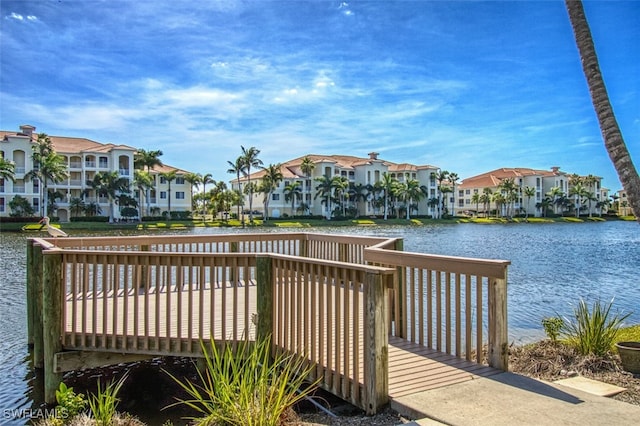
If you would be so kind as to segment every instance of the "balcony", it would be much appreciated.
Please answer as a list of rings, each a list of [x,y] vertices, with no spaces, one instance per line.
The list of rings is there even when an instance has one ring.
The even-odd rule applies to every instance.
[[[5,187],[4,185],[0,185],[0,192],[4,193],[5,191]]]
[[[90,168],[95,168],[96,166],[96,162],[94,161],[86,161],[85,163],[85,167]]]
[[[14,184],[13,188],[13,192],[16,193],[25,193],[26,191],[25,185],[16,185]]]
[[[72,169],[81,169],[82,167],[82,163],[80,162],[70,162],[69,164],[69,168]]]
[[[122,176],[129,176],[130,174],[130,169],[121,169],[123,168],[119,169],[119,174]]]
[[[25,174],[26,170],[25,172],[25,167],[15,167],[15,174]]]
[[[82,180],[80,179],[70,179],[69,181],[69,185],[72,186],[81,186],[82,184]]]

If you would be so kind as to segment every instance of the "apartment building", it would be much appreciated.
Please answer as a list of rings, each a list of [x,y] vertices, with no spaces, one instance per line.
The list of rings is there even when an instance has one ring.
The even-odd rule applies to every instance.
[[[372,186],[381,181],[384,173],[388,174],[394,179],[400,182],[405,182],[412,179],[418,181],[429,190],[429,198],[437,197],[437,183],[431,175],[439,171],[438,167],[427,165],[418,166],[406,163],[399,164],[380,159],[378,153],[372,152],[366,157],[360,157],[341,155],[319,155],[311,154],[281,163],[282,181],[271,195],[268,216],[279,217],[284,214],[293,215],[300,213],[296,211],[301,202],[308,206],[310,214],[330,217],[329,206],[316,196],[318,183],[315,179],[323,176],[330,179],[336,176],[346,178],[348,182],[361,187]],[[358,209],[359,215],[364,216],[383,215],[380,205],[374,202],[374,194],[368,191],[363,191],[363,197],[359,197],[349,202],[350,206]],[[242,189],[249,182],[259,182],[265,174],[265,170],[259,170],[247,177],[232,180],[230,184],[232,189]],[[298,202],[285,201],[286,187],[295,182],[299,182],[302,199]],[[418,203],[417,211],[411,213],[421,215],[434,214],[433,208],[428,206],[427,198],[423,197]],[[264,193],[253,193],[252,208],[262,213],[264,209]],[[309,177],[303,172],[305,157],[313,166]],[[249,208],[248,195],[245,195],[244,208]]]
[[[494,200],[486,205],[474,198],[474,194],[482,195],[486,188],[493,193],[500,192],[500,183],[506,179],[513,179],[515,185],[518,189],[518,198],[513,206],[517,212],[525,212],[533,216],[542,216],[542,210],[540,204],[554,188],[558,188],[559,192],[568,197],[571,192],[572,185],[571,180],[572,174],[562,171],[557,167],[553,167],[549,170],[539,170],[527,168],[502,168],[464,179],[456,188],[455,200],[458,211],[484,215],[494,211],[498,208],[504,209],[506,206],[497,206]],[[587,189],[594,194],[595,198],[589,207],[583,206],[592,209],[586,213],[599,213],[601,208],[596,207],[598,202],[609,198],[608,189],[601,186],[601,177],[593,176],[594,180]],[[527,187],[534,188],[534,194],[530,197],[525,195],[523,190]],[[554,209],[553,203],[549,208]]]
[[[110,212],[110,206],[107,198],[98,195],[91,187],[91,182],[99,172],[117,172],[119,176],[129,180],[132,196],[139,202],[138,212],[146,201],[134,184],[134,156],[137,149],[126,145],[104,144],[83,138],[56,136],[49,136],[55,151],[65,159],[69,178],[61,182],[48,184],[49,191],[56,191],[64,196],[56,201],[57,209],[54,214],[62,221],[67,221],[72,217],[71,200],[79,198],[86,202],[95,202],[99,207],[99,215],[108,216]],[[15,165],[15,182],[0,180],[0,216],[9,216],[11,212],[8,203],[17,195],[27,199],[31,204],[38,215],[44,215],[42,205],[42,189],[39,180],[27,179],[28,174],[34,167],[32,156],[32,148],[37,142],[36,127],[28,125],[22,125],[19,132],[0,131],[0,155]],[[151,190],[150,207],[161,212],[168,210],[170,195],[171,211],[185,211],[191,209],[191,187],[184,179],[185,171],[165,165],[151,170],[155,187]],[[162,179],[160,173],[177,170],[177,179],[171,183],[171,194],[169,194],[169,183]],[[121,218],[120,209],[116,207],[113,215],[116,220]]]

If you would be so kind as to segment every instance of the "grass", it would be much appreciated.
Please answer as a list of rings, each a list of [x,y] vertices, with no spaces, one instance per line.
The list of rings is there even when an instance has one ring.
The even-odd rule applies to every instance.
[[[632,326],[621,328],[615,338],[615,342],[630,341],[636,341],[640,342],[640,324]]]

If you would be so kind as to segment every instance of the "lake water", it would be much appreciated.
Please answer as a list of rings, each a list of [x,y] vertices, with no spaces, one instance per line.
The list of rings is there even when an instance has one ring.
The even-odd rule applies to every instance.
[[[409,227],[378,226],[370,227],[306,228],[304,231],[341,234],[352,234],[403,238],[405,251],[460,256],[510,260],[508,284],[508,315],[510,339],[518,344],[544,337],[540,321],[545,316],[570,314],[572,309],[581,298],[590,303],[598,299],[604,302],[614,299],[614,311],[633,312],[627,323],[640,323],[640,226],[635,222],[615,222],[602,223],[532,224],[481,225],[473,224],[456,224]],[[26,240],[29,235],[18,233],[0,233],[0,364],[2,371],[0,378],[0,424],[25,424],[25,410],[37,408],[42,394],[40,379],[36,378],[30,364],[27,343],[25,290]],[[197,233],[257,232],[253,230],[198,228],[179,233]],[[266,228],[261,232],[286,232],[286,229]],[[121,235],[126,233],[118,230],[112,235]],[[89,233],[77,233],[72,236],[85,236]]]

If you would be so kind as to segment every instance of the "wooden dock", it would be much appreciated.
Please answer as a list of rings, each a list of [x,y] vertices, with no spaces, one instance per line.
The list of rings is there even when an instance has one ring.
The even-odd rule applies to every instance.
[[[310,379],[320,379],[320,386],[373,414],[394,398],[495,374],[507,368],[506,307],[506,261],[456,258],[402,252],[397,240],[309,234],[242,235],[92,238],[55,240],[30,240],[28,263],[28,303],[29,337],[34,346],[34,365],[45,368],[45,398],[53,399],[62,372],[153,356],[202,357],[201,342],[229,343],[271,337],[274,351],[299,355],[315,366]],[[488,347],[489,365],[482,365],[478,348]]]

